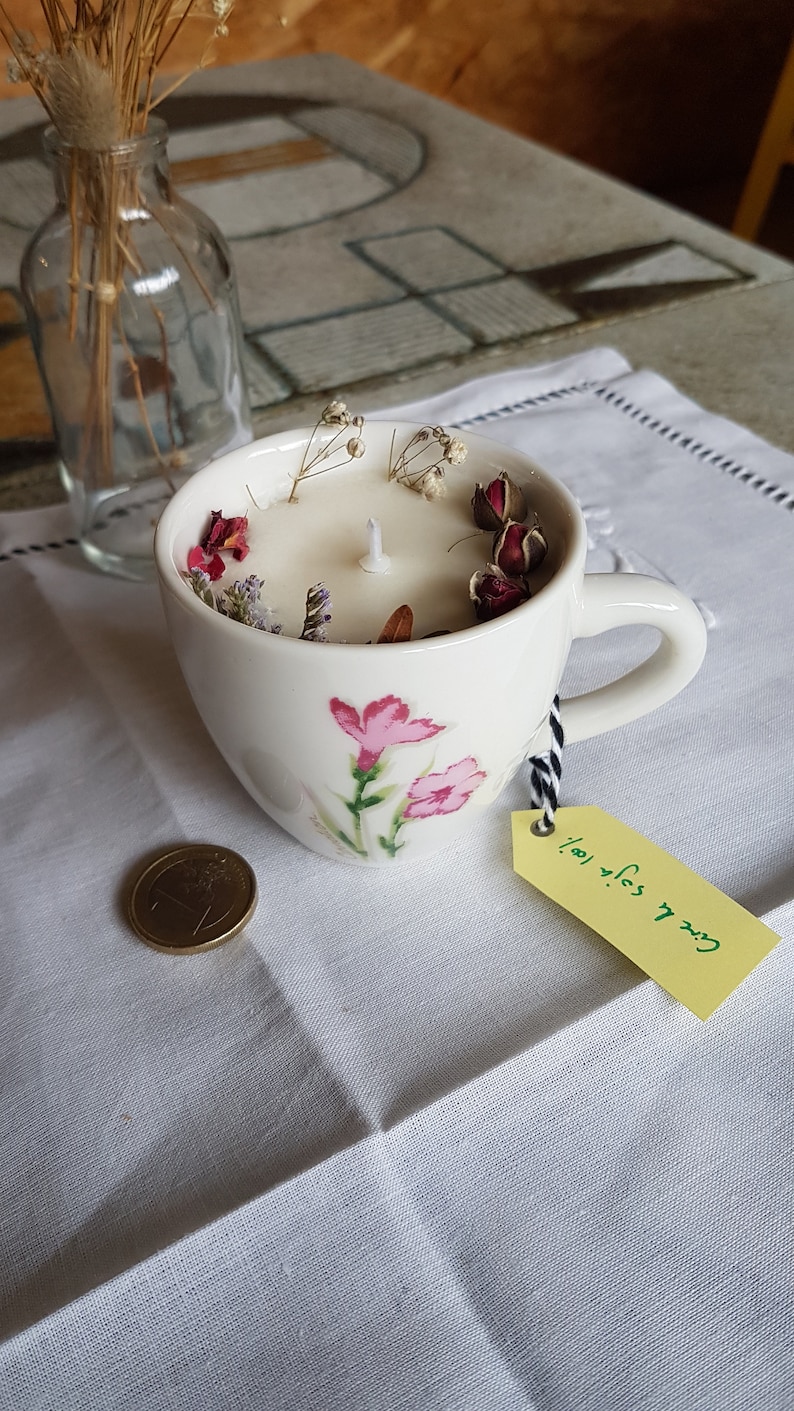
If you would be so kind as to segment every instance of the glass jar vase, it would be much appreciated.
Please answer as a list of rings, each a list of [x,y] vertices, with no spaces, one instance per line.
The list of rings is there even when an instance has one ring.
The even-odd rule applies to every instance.
[[[243,370],[241,326],[231,259],[226,242],[210,218],[175,193],[168,173],[166,125],[153,117],[146,132],[97,151],[66,145],[52,128],[44,136],[54,174],[57,206],[31,239],[22,259],[21,284],[33,345],[52,416],[61,476],[73,510],[84,555],[100,569],[136,580],[152,576],[152,529],[167,499],[192,471],[253,438]]]

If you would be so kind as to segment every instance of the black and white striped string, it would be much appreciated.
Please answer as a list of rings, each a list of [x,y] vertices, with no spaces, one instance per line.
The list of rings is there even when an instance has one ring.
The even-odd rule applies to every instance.
[[[532,824],[530,830],[535,836],[544,837],[554,832],[554,821],[559,800],[564,732],[561,720],[559,695],[555,695],[549,714],[549,724],[551,735],[551,743],[549,751],[531,758],[528,762],[530,766],[530,798],[532,807],[543,809],[542,816]]]

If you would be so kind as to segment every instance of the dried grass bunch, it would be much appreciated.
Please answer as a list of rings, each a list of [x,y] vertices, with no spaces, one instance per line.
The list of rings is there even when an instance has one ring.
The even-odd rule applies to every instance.
[[[235,0],[71,0],[38,0],[48,40],[42,47],[31,33],[18,27],[4,3],[0,0],[0,32],[12,54],[7,66],[10,80],[29,83],[65,144],[87,150],[105,150],[117,142],[145,132],[151,111],[186,78],[185,74],[154,96],[154,82],[186,23],[203,23],[209,31],[199,68],[209,63],[216,39],[228,35],[227,21]]]
[[[18,26],[0,0],[0,34],[10,49],[9,78],[30,84],[58,135],[53,149],[67,172],[65,183],[71,230],[71,270],[68,279],[68,337],[72,343],[78,336],[87,350],[90,390],[82,415],[84,427],[80,461],[72,470],[89,491],[114,484],[113,343],[121,345],[151,452],[166,478],[181,464],[175,444],[164,454],[152,430],[139,365],[128,344],[121,308],[125,279],[147,274],[136,245],[135,218],[145,204],[129,145],[146,134],[154,108],[190,75],[183,74],[155,92],[155,79],[187,23],[205,24],[208,37],[198,68],[209,63],[216,39],[225,37],[234,0],[38,0],[47,36],[44,44]],[[163,334],[161,382],[169,386],[168,351]],[[152,316],[163,322],[153,299]]]

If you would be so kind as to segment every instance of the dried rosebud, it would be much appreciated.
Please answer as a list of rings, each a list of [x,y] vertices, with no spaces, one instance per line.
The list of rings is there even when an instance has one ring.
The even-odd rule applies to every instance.
[[[364,441],[359,437],[353,437],[347,443],[346,448],[349,455],[353,458],[361,458],[365,453],[366,447]]]
[[[504,471],[484,489],[478,482],[472,502],[473,518],[478,527],[485,530],[498,531],[509,521],[523,522],[527,514],[527,504],[522,490],[510,478],[508,473]]]
[[[509,521],[494,538],[492,553],[493,560],[502,572],[511,577],[522,577],[530,573],[542,563],[548,551],[548,544],[537,520],[530,526]]]
[[[511,578],[502,572],[496,564],[489,564],[484,571],[479,571],[473,575],[470,581],[470,596],[475,606],[475,612],[479,621],[486,622],[505,614],[528,600],[531,594],[524,580]]]

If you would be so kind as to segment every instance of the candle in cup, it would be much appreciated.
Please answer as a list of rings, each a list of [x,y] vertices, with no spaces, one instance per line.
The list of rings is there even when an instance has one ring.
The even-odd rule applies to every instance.
[[[261,599],[288,638],[302,635],[307,589],[320,582],[328,591],[332,611],[327,640],[375,644],[385,623],[399,606],[409,604],[413,613],[413,639],[475,627],[478,623],[469,594],[469,579],[492,559],[493,534],[476,529],[471,511],[476,479],[487,481],[500,472],[499,463],[478,466],[476,472],[463,464],[444,465],[444,494],[429,499],[398,478],[389,479],[389,443],[380,432],[387,429],[372,425],[366,452],[340,465],[312,468],[297,484],[290,500],[296,468],[267,459],[246,469],[249,492],[247,537],[249,549],[242,574],[239,564],[230,564],[214,590],[221,590],[244,575],[253,574],[262,581]],[[412,476],[439,454],[431,442],[408,468]],[[361,527],[364,514],[369,515],[369,552],[361,558]],[[551,564],[533,576],[533,591],[551,576]],[[389,554],[385,556],[378,538],[380,529]],[[229,504],[227,512],[247,507]],[[407,441],[414,428],[403,428]]]

